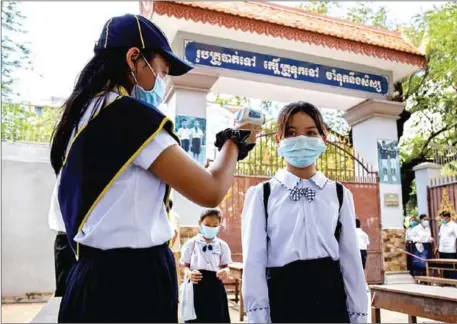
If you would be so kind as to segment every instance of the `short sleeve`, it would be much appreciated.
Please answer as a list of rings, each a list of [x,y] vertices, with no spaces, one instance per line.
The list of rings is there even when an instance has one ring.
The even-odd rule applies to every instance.
[[[170,146],[178,144],[176,140],[165,130],[161,130],[156,136],[141,152],[135,159],[132,163],[146,170],[152,165],[152,164],[163,151]]]
[[[226,242],[222,241],[221,242],[221,265],[228,265],[232,263],[231,255],[231,251],[228,244]]]
[[[190,265],[191,263],[191,259],[193,247],[195,246],[195,240],[193,239],[189,239],[183,246],[181,252],[180,264],[183,265],[187,264]]]

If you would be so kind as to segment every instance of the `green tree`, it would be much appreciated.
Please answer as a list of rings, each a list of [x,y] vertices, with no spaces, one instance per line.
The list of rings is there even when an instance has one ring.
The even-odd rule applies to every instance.
[[[318,1],[313,0],[306,2],[302,2],[297,5],[297,8],[302,9],[313,12],[319,14],[328,15],[333,8],[338,7],[340,7],[338,3],[334,1]]]
[[[396,28],[396,24],[388,18],[389,14],[387,7],[383,6],[374,9],[373,2],[357,2],[355,6],[348,8],[346,15],[347,19],[359,24],[370,25],[377,27],[391,30]]]
[[[1,55],[2,61],[1,67],[2,75],[2,82],[1,86],[2,96],[2,101],[9,100],[14,93],[13,86],[15,80],[13,76],[16,70],[22,68],[29,68],[30,64],[30,53],[29,44],[17,41],[17,36],[26,32],[23,28],[23,22],[25,18],[18,8],[18,3],[14,1],[1,1],[2,20],[1,24],[2,30],[1,47],[2,51]]]
[[[457,3],[455,1],[413,17],[409,25],[401,28],[404,34],[413,45],[425,47],[428,66],[394,85],[394,93],[389,99],[394,101],[405,102],[406,106],[397,123],[397,127],[400,140],[400,151],[402,163],[402,194],[405,211],[414,213],[416,203],[413,167],[432,158],[440,148],[444,149],[457,146],[457,64],[455,64],[457,55],[457,33],[449,31],[457,31]],[[382,7],[377,10],[373,9],[369,3],[358,3],[355,7],[348,9],[347,18],[355,22],[391,29],[396,28],[394,23],[387,19],[388,11]],[[448,171],[452,166],[445,166]]]

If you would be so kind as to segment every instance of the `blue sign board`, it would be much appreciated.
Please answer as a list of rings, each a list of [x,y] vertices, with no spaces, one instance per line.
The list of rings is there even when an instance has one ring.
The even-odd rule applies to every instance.
[[[384,95],[388,94],[388,78],[384,76],[338,68],[307,62],[291,59],[256,53],[200,43],[192,41],[187,41],[185,45],[185,59],[194,64],[252,73],[320,84]]]

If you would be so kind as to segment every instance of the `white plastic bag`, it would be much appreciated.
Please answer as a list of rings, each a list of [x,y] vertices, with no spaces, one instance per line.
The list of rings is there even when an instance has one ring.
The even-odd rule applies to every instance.
[[[196,319],[196,315],[194,305],[193,282],[189,279],[185,278],[182,283],[180,289],[181,316],[183,321],[188,321]]]

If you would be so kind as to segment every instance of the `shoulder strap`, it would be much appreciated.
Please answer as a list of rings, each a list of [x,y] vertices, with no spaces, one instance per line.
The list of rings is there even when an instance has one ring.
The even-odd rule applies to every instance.
[[[343,203],[343,199],[344,189],[342,184],[338,182],[336,182],[336,191],[339,204],[338,215],[338,220],[337,225],[335,231],[335,237],[337,241],[339,241],[341,230],[342,225],[340,221],[340,216],[341,208]]]
[[[267,181],[263,183],[263,197],[265,216],[266,222],[267,224],[268,216],[268,203],[271,192],[271,186],[269,181]]]

